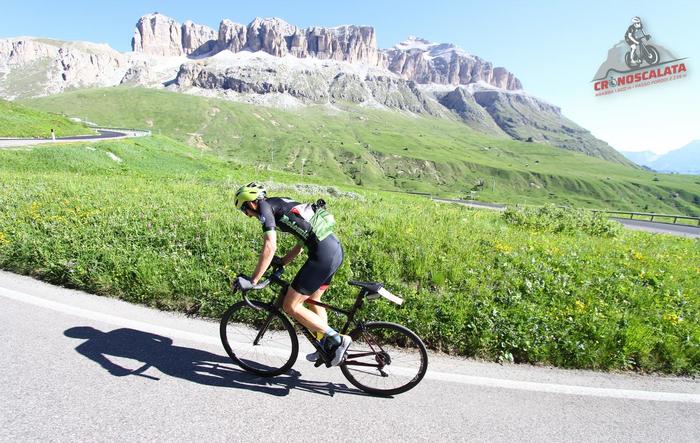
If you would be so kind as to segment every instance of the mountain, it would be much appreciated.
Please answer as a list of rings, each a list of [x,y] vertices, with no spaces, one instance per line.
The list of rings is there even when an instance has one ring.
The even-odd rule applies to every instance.
[[[690,174],[700,174],[700,140],[696,140],[678,149],[669,152],[663,155],[654,161],[652,168],[662,172],[674,172]]]
[[[641,166],[651,167],[651,166],[656,159],[661,156],[651,151],[640,151],[636,152],[632,151],[620,151],[624,156],[633,162]]]
[[[519,79],[512,73],[451,44],[430,42],[413,36],[389,49],[378,49],[374,27],[349,25],[330,28],[314,27],[301,29],[278,18],[256,18],[246,26],[224,19],[217,30],[188,21],[183,24],[156,12],[142,17],[137,22],[132,40],[132,52],[120,53],[104,45],[23,37],[0,40],[0,96],[9,99],[38,97],[76,89],[121,85],[166,88],[176,92],[219,97],[252,104],[288,108],[325,104],[332,108],[337,102],[347,102],[373,108],[462,121],[472,129],[489,135],[543,143],[632,166],[627,159],[561,114],[560,109],[525,92]]]
[[[661,155],[649,151],[635,152],[622,152],[628,159],[639,165],[644,166],[659,172],[690,174],[700,174],[700,140],[695,140],[680,148]]]

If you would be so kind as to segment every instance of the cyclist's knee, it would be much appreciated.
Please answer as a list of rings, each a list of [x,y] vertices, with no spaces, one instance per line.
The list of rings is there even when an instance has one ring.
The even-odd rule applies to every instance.
[[[283,305],[283,309],[287,314],[291,315],[295,314],[298,308],[301,304],[305,297],[301,294],[295,291],[290,288],[285,298]]]

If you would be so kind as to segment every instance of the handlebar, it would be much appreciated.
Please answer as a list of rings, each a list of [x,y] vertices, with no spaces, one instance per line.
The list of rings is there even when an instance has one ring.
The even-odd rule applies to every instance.
[[[264,281],[260,282],[249,289],[244,290],[237,285],[235,279],[232,284],[232,288],[233,292],[240,289],[244,301],[252,308],[258,310],[262,310],[262,308],[255,305],[250,301],[246,295],[248,291],[253,290],[260,290],[265,288],[271,283],[275,283],[283,285],[287,283],[281,279],[281,276],[284,272],[284,267],[280,265],[281,266],[273,266],[272,271]]]

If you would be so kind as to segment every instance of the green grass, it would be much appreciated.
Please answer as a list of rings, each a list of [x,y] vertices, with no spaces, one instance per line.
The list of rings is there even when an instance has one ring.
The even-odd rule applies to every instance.
[[[556,210],[533,214],[505,216],[393,193],[369,191],[351,184],[340,188],[357,193],[355,197],[299,192],[296,183],[312,181],[291,173],[264,170],[199,151],[167,138],[158,137],[0,152],[0,268],[33,275],[47,281],[168,310],[197,310],[202,315],[217,318],[236,298],[227,291],[229,277],[253,270],[261,243],[260,223],[245,217],[232,207],[234,189],[253,178],[273,180],[271,193],[309,201],[323,196],[338,221],[337,232],[347,255],[325,299],[349,307],[356,291],[345,282],[351,278],[383,281],[389,289],[407,299],[402,308],[380,301],[368,304],[365,317],[400,322],[415,330],[433,350],[494,360],[552,364],[560,367],[652,371],[676,374],[699,374],[700,365],[700,241],[631,231],[606,232],[604,221],[562,217]],[[279,250],[293,246],[293,239],[283,234]],[[290,279],[301,262],[288,269]]]
[[[369,189],[395,189],[432,193],[450,197],[467,197],[474,189],[479,200],[507,203],[538,204],[554,203],[581,207],[695,215],[700,215],[700,176],[657,174],[538,143],[526,143],[479,134],[456,120],[409,116],[403,113],[374,110],[336,102],[335,108],[312,106],[288,111],[150,89],[119,87],[78,91],[25,101],[27,105],[40,109],[84,116],[100,124],[134,127],[146,127],[205,151],[244,162],[257,168],[291,172],[341,185],[357,184]]]
[[[31,137],[46,138],[51,138],[51,129],[54,129],[57,137],[80,135],[95,134],[93,131],[80,124],[71,121],[62,115],[39,111],[31,109],[0,99],[0,137],[33,138]]]

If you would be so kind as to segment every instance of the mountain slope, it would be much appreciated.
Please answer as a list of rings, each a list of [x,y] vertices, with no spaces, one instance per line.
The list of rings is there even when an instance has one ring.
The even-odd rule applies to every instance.
[[[79,91],[24,101],[28,105],[46,110],[60,109],[84,114],[94,122],[131,127],[146,127],[237,162],[255,165],[263,177],[267,168],[298,173],[340,184],[360,184],[367,187],[436,193],[455,196],[468,196],[472,190],[483,200],[519,203],[538,203],[553,202],[581,206],[700,214],[700,184],[687,177],[671,175],[654,180],[655,174],[537,143],[528,143],[482,135],[456,120],[377,110],[348,103],[337,102],[332,109],[322,105],[295,109],[291,112],[269,107],[248,105],[224,100],[149,89],[121,87]]]
[[[603,142],[561,115],[560,109],[524,93],[520,80],[512,73],[450,44],[411,38],[389,49],[377,48],[375,30],[369,26],[314,27],[301,29],[278,18],[256,18],[246,26],[223,19],[218,31],[189,21],[182,24],[158,13],[144,16],[137,22],[132,45],[134,52],[122,54],[104,45],[28,38],[0,39],[0,97],[27,98],[83,88],[129,84],[214,96],[255,104],[265,104],[285,108],[347,101],[365,106],[417,114],[427,114],[448,119],[460,118],[472,128],[489,135],[508,136],[518,140],[533,140],[626,165],[632,164]],[[435,86],[448,87],[451,97],[436,91]]]
[[[0,99],[0,137],[6,137],[29,138],[33,137],[44,138],[49,138],[51,134],[51,129],[54,129],[56,135],[60,137],[65,136],[93,134],[94,132],[80,124],[74,122],[58,114],[43,112],[21,106],[17,104]]]

